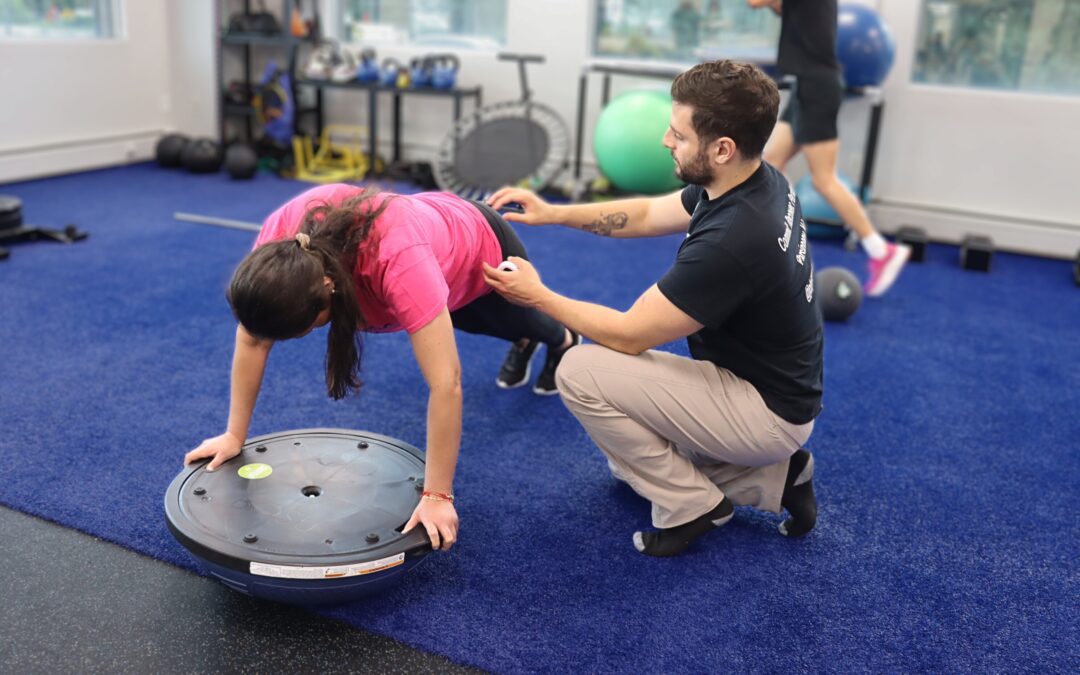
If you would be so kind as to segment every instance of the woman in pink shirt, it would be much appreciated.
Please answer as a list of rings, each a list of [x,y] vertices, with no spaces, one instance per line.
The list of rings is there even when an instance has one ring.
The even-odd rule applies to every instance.
[[[239,454],[247,433],[269,352],[276,341],[301,337],[329,323],[326,367],[328,394],[337,400],[361,388],[359,375],[362,332],[407,331],[421,371],[429,387],[425,492],[404,531],[422,523],[436,549],[447,550],[457,540],[458,517],[453,504],[452,484],[460,442],[462,401],[459,360],[452,328],[503,338],[513,343],[496,380],[500,387],[511,388],[528,383],[531,358],[540,342],[548,345],[546,364],[533,390],[542,394],[555,394],[554,373],[564,352],[581,339],[537,310],[513,305],[494,292],[484,281],[482,263],[497,267],[507,256],[526,257],[524,248],[511,227],[490,208],[446,193],[398,195],[346,185],[316,187],[289,201],[265,220],[253,250],[238,266],[227,294],[238,323],[231,379],[230,407],[227,430],[186,454],[185,463],[210,457],[209,471]]]

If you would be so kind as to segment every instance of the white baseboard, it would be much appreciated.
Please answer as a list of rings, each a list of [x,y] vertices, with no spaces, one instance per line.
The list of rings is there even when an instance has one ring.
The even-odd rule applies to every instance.
[[[993,240],[995,249],[1062,259],[1074,259],[1080,249],[1080,223],[1074,225],[1039,221],[1025,221],[1020,219],[902,204],[875,202],[869,208],[871,218],[877,228],[884,233],[892,234],[904,226],[922,227],[932,241],[959,244],[966,235],[988,236]]]
[[[149,160],[153,158],[156,142],[166,130],[153,129],[127,134],[120,134],[97,138],[68,140],[45,144],[18,147],[0,148],[0,183],[5,183],[65,174]]]

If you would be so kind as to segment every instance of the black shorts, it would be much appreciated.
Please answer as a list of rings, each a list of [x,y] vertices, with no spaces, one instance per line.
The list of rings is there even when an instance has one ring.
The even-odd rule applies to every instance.
[[[780,116],[780,121],[786,122],[792,126],[795,143],[800,145],[834,140],[838,138],[837,119],[844,92],[842,79],[838,76],[802,75],[796,77],[788,102]]]
[[[524,338],[550,344],[561,344],[565,336],[565,329],[562,324],[535,309],[512,304],[493,290],[451,313],[451,319],[454,327],[465,332],[490,336],[514,342]],[[528,260],[526,249],[514,230],[498,213],[485,204],[477,202],[471,202],[482,214],[494,232],[499,242],[503,260],[509,256],[516,256]]]

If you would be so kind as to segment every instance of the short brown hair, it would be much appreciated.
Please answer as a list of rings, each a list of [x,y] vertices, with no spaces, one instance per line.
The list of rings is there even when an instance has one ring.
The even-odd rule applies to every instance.
[[[724,136],[732,138],[743,158],[759,157],[776,123],[779,104],[779,94],[774,81],[754,65],[728,60],[718,60],[699,64],[678,75],[672,83],[671,94],[674,102],[693,107],[692,125],[702,143],[706,144]]]

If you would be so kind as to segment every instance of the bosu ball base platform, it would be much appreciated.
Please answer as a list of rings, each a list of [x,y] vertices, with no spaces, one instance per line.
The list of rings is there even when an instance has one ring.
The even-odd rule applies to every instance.
[[[229,587],[252,596],[285,603],[307,605],[345,603],[392,586],[432,550],[425,528],[418,526],[404,536],[400,532],[421,498],[425,463],[422,452],[407,443],[384,436],[341,429],[305,429],[265,435],[248,440],[239,455],[208,473],[205,460],[185,468],[172,482],[164,498],[168,529],[208,572]]]

